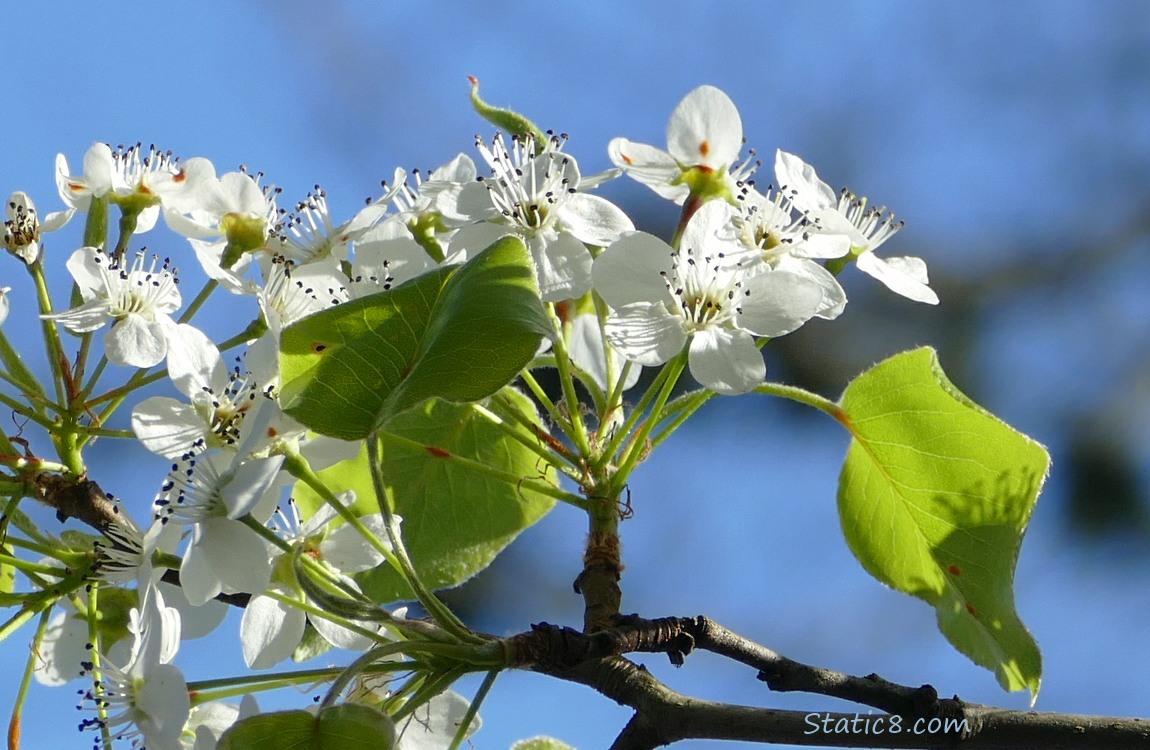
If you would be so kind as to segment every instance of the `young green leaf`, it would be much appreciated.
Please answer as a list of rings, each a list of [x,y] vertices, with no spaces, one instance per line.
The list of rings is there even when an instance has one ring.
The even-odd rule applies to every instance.
[[[415,445],[383,441],[383,472],[393,497],[393,510],[402,517],[403,540],[424,583],[434,589],[456,586],[485,568],[521,532],[543,517],[553,506],[554,500],[511,482],[487,476],[451,459],[456,455],[481,462],[512,476],[554,482],[554,472],[544,471],[535,454],[467,407],[439,401],[430,401],[393,419],[384,427],[387,433],[414,441]],[[359,457],[319,472],[320,477],[336,492],[353,489],[358,497],[353,509],[359,514],[378,512],[365,451]],[[365,591],[378,603],[412,599],[412,591],[395,570],[386,564],[358,577]],[[293,493],[302,511],[310,512],[320,501],[300,482]],[[528,415],[535,410],[528,398],[508,388],[504,391]]]
[[[217,746],[221,750],[389,750],[395,746],[396,740],[394,725],[388,717],[377,709],[361,704],[345,703],[324,708],[316,715],[301,710],[297,710],[259,714],[240,721],[224,733]]]
[[[348,440],[364,438],[393,416],[434,396],[451,401],[472,401],[487,397],[511,381],[537,350],[542,337],[550,333],[550,324],[540,301],[530,254],[521,239],[509,236],[499,240],[460,267],[436,270],[393,289],[349,302],[302,319],[284,330],[281,340],[282,403],[286,412],[315,432]]]
[[[518,741],[511,746],[511,750],[575,750],[572,746],[548,736],[540,736],[532,738]]]
[[[940,630],[957,649],[978,664],[993,670],[1004,690],[1028,689],[1035,698],[1042,678],[1039,648],[1014,611],[1013,577],[1021,540],[1049,467],[1049,455],[1043,447],[976,405],[949,382],[930,347],[894,355],[853,380],[841,398],[843,421],[853,438],[839,481],[838,504],[843,530],[851,549],[867,571],[883,583],[934,605]]]
[[[533,135],[537,155],[548,141],[547,137],[537,125],[525,116],[511,109],[496,107],[481,99],[479,95],[479,81],[474,77],[468,76],[471,87],[470,97],[473,107],[477,113],[487,121],[517,137],[522,138]]]

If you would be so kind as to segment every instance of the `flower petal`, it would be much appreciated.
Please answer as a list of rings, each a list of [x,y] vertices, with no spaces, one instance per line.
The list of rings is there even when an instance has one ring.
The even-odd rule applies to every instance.
[[[625,358],[645,366],[657,366],[669,360],[681,351],[688,340],[680,317],[669,312],[662,302],[651,303],[639,302],[623,306],[612,313],[607,322],[605,332],[609,343]]]
[[[767,371],[760,351],[755,345],[753,337],[743,330],[709,327],[695,333],[691,341],[689,363],[691,374],[699,383],[717,393],[731,395],[748,392],[763,382]]]
[[[879,258],[871,252],[864,252],[857,258],[857,265],[860,270],[878,280],[894,292],[912,300],[928,304],[939,304],[939,299],[936,293],[927,285],[928,281],[926,263],[917,257],[896,257],[885,259]]]
[[[547,303],[580,297],[590,289],[592,273],[592,257],[584,244],[567,232],[561,232],[551,239],[540,236],[529,238],[528,244],[532,252],[542,299]]]
[[[671,299],[662,275],[671,270],[674,252],[670,246],[655,236],[640,231],[623,236],[606,249],[594,262],[592,274],[595,289],[610,306],[617,308],[636,302],[663,302]]]
[[[625,232],[634,231],[634,225],[628,216],[616,205],[601,197],[582,193],[576,193],[568,196],[556,210],[556,216],[562,227],[581,241],[590,245],[604,247],[608,245]]]
[[[167,353],[168,345],[160,315],[150,320],[141,315],[132,313],[116,321],[105,336],[105,351],[109,361],[116,364],[138,367],[150,367],[162,361]]]
[[[671,183],[682,174],[682,169],[672,156],[665,151],[650,145],[632,142],[625,138],[615,138],[608,144],[608,154],[614,164],[624,169],[629,176],[650,188],[663,198],[682,204],[690,193],[688,186]]]
[[[785,271],[775,270],[745,279],[744,287],[749,294],[739,303],[738,326],[758,336],[778,337],[794,331],[818,312],[822,305],[824,294],[822,285],[813,278]]]
[[[251,669],[269,669],[289,657],[304,636],[307,618],[304,612],[296,607],[264,595],[253,596],[245,609],[240,630],[242,648],[245,661]]]
[[[183,454],[198,440],[205,436],[205,423],[194,407],[167,397],[151,397],[141,402],[133,409],[131,423],[134,434],[148,450],[164,457],[173,459]]]
[[[736,106],[726,93],[714,86],[703,85],[688,93],[672,113],[667,130],[668,153],[684,166],[702,165],[714,169],[727,168],[736,160],[742,147],[743,133],[741,118]]]

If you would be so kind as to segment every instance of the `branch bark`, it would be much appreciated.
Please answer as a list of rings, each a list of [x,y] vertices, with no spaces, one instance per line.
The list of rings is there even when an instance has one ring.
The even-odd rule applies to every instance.
[[[1009,710],[965,702],[956,697],[941,700],[932,685],[914,687],[895,684],[874,674],[858,677],[793,661],[741,636],[704,617],[650,620],[626,615],[615,628],[590,634],[542,623],[510,640],[519,666],[588,686],[636,712],[615,740],[610,750],[649,750],[686,739],[708,739],[809,746],[876,748],[970,748],[974,750],[1031,750],[1038,747],[1053,750],[1131,749],[1150,747],[1150,720]],[[836,697],[878,709],[883,713],[801,712],[702,701],[673,691],[622,654],[634,652],[665,652],[676,665],[695,648],[705,649],[758,669],[760,678],[776,691],[794,690]]]

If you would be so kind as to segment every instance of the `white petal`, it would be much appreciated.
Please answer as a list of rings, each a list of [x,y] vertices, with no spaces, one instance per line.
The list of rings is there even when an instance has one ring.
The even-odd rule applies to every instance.
[[[298,608],[264,595],[257,595],[251,599],[245,609],[241,624],[241,642],[245,661],[251,669],[266,669],[274,666],[290,656],[303,637],[307,618],[304,612]]]
[[[684,230],[680,247],[693,249],[697,257],[700,253],[714,257],[720,253],[735,254],[745,250],[739,241],[734,222],[737,210],[724,200],[709,200],[694,213]]]
[[[939,299],[935,293],[927,284],[928,280],[925,262],[916,257],[899,257],[884,259],[879,258],[871,252],[864,252],[857,259],[858,269],[878,280],[894,292],[915,301],[931,304],[939,304]]]
[[[625,358],[645,366],[657,366],[669,360],[681,351],[688,340],[680,317],[669,312],[664,304],[639,302],[624,306],[612,313],[607,322],[605,332],[609,343]]]
[[[365,651],[377,642],[370,638],[324,618],[316,616],[310,619],[313,626],[320,635],[334,647],[356,651]],[[368,630],[374,626],[370,623],[362,623]]]
[[[78,333],[90,332],[101,328],[109,319],[110,303],[103,299],[94,298],[85,302],[78,307],[57,314],[45,315],[44,319],[58,321],[71,331]]]
[[[193,537],[180,568],[181,583],[190,602],[194,605],[201,605],[223,591],[234,592],[259,592],[267,588],[271,575],[271,565],[263,539],[241,522],[223,518],[212,518],[197,524],[193,532]]]
[[[714,86],[703,85],[688,93],[672,113],[667,130],[668,153],[685,166],[703,165],[716,169],[729,167],[737,158],[742,147],[743,131],[740,115],[732,100],[722,91]]]
[[[466,699],[452,690],[448,690],[431,699],[428,703],[415,711],[399,729],[400,739],[398,747],[402,750],[441,750],[450,745],[470,705]],[[470,736],[480,728],[481,724],[479,717],[475,716],[467,730],[466,736]]]
[[[178,667],[172,664],[160,664],[150,671],[143,684],[136,692],[136,710],[144,715],[138,719],[138,725],[143,733],[147,747],[162,750],[169,748],[174,750],[180,747],[179,739],[190,712],[190,701],[186,681]]]
[[[194,407],[167,397],[151,397],[139,403],[133,410],[131,422],[133,433],[149,451],[168,458],[175,458],[183,454],[198,440],[205,436],[205,423]]]
[[[105,351],[109,361],[116,364],[138,367],[150,367],[162,361],[167,353],[167,341],[159,315],[150,320],[141,315],[133,313],[116,321],[105,337]]]
[[[663,198],[682,204],[690,193],[689,188],[683,184],[670,184],[682,174],[682,169],[672,156],[665,151],[647,144],[635,143],[623,138],[615,138],[608,144],[608,153],[613,163],[624,169],[629,176],[652,189]]]
[[[609,201],[600,197],[583,193],[575,193],[567,197],[556,210],[556,216],[562,227],[581,241],[590,245],[604,247],[617,239],[625,232],[634,231],[634,226],[629,217],[618,207]]]
[[[738,326],[759,336],[777,337],[792,332],[820,311],[824,297],[823,286],[813,278],[784,271],[778,270],[744,279],[744,287],[748,294],[739,303]]]
[[[378,565],[385,559],[383,554],[367,541],[362,534],[350,525],[345,523],[334,529],[320,545],[322,559],[344,573],[356,573],[372,569]],[[379,514],[372,514],[359,518],[360,522],[378,539],[387,539],[386,526]],[[350,504],[348,500],[341,497],[345,505]],[[354,496],[349,500],[354,503]]]
[[[573,362],[593,379],[601,389],[607,390],[607,350],[609,350],[614,361],[614,366],[617,376],[621,368],[623,357],[609,347],[605,350],[604,335],[600,328],[598,316],[592,313],[577,315],[571,322],[571,337],[568,343],[568,352]],[[624,391],[634,386],[641,374],[641,367],[632,367],[624,386]]]
[[[562,231],[554,238],[535,237],[528,241],[534,259],[541,296],[545,303],[580,297],[591,288],[592,266],[592,257],[586,246],[572,235]]]
[[[780,192],[791,198],[798,211],[811,211],[837,204],[837,197],[834,191],[818,177],[813,167],[794,154],[780,150],[776,152],[775,172]]]
[[[54,615],[46,628],[44,637],[39,648],[39,656],[34,663],[34,674],[37,681],[44,685],[55,686],[62,685],[81,676],[81,662],[91,659],[91,654],[87,648],[88,636],[88,628],[87,621],[69,608]]]
[[[592,274],[595,289],[610,306],[617,308],[636,302],[662,302],[671,300],[666,283],[660,274],[671,271],[674,249],[658,238],[640,231],[622,236],[595,259]]]
[[[740,330],[711,327],[695,333],[691,341],[689,365],[692,376],[704,386],[717,393],[731,395],[749,392],[765,379],[766,369],[761,353],[755,345],[752,335]]]
[[[82,247],[73,252],[65,264],[76,283],[83,299],[89,301],[99,297],[106,297],[108,292],[103,269],[111,263],[109,256],[99,249],[94,247]]]
[[[210,600],[199,606],[192,605],[181,587],[160,581],[155,587],[163,593],[165,603],[179,612],[180,624],[180,637],[184,640],[196,639],[212,633],[223,621],[230,609],[228,605],[216,600]]]
[[[218,396],[227,386],[229,381],[228,372],[218,349],[212,341],[198,329],[188,324],[179,324],[173,327],[170,338],[167,366],[169,376],[179,390],[189,398],[193,398],[203,393],[205,388],[211,388]]]
[[[235,468],[234,474],[219,490],[220,495],[228,509],[228,517],[235,519],[248,513],[257,505],[271,486],[283,463],[285,456],[277,455],[245,461]]]

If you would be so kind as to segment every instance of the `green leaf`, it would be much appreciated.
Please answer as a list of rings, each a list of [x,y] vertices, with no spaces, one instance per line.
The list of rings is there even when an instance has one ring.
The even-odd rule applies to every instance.
[[[225,732],[217,746],[221,750],[389,750],[395,746],[396,740],[394,725],[386,715],[377,709],[362,704],[346,703],[324,708],[316,715],[300,710],[266,713],[250,717],[239,722]]]
[[[16,573],[15,567],[6,563],[0,563],[0,594],[11,594],[15,591]],[[8,545],[0,545],[0,553],[13,557],[14,552],[12,548]]]
[[[1049,468],[1049,455],[1042,446],[1005,424],[960,393],[942,373],[934,349],[922,348],[894,356],[854,379],[841,399],[843,422],[854,436],[839,480],[838,503],[843,530],[851,549],[867,571],[883,583],[934,605],[940,630],[957,649],[978,664],[994,671],[1001,686],[1008,691],[1028,689],[1035,699],[1042,679],[1039,648],[1014,611],[1013,577],[1021,540]]]
[[[548,139],[541,129],[533,122],[525,116],[511,109],[496,107],[489,104],[479,97],[479,80],[473,77],[468,77],[471,84],[470,98],[474,109],[482,118],[517,137],[525,139],[529,135],[534,137],[536,155],[541,153]]]
[[[384,439],[382,450],[384,472],[395,512],[401,515],[404,543],[423,582],[434,589],[456,586],[483,569],[522,531],[536,522],[553,507],[554,499],[483,474],[443,456],[468,457],[515,476],[554,481],[553,471],[543,472],[536,455],[468,407],[435,400],[403,413],[386,424],[385,432],[417,442],[415,447]],[[318,473],[336,493],[352,488],[358,497],[353,509],[359,514],[378,512],[365,450],[356,458]],[[379,603],[411,599],[412,591],[396,571],[386,564],[358,577],[366,593]],[[320,503],[315,494],[299,483],[294,493],[302,511],[308,512]],[[527,397],[509,388],[503,392],[526,414],[534,414],[534,407]]]
[[[550,334],[550,323],[540,301],[531,256],[521,239],[510,236],[502,238],[460,267],[438,269],[390,290],[340,305],[300,320],[283,330],[280,359],[282,377],[281,400],[286,412],[317,433],[349,440],[363,439],[394,415],[433,397],[454,401],[472,401],[487,397],[511,381],[535,354],[542,337]]]
[[[511,750],[575,750],[572,746],[551,737],[542,736],[532,738],[518,741],[511,746]]]

